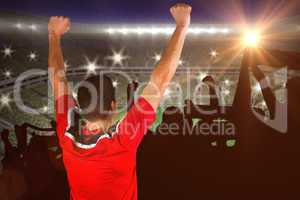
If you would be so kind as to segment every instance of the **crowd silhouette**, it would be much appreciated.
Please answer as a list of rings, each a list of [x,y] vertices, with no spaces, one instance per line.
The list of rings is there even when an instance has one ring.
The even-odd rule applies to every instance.
[[[217,113],[207,116],[197,113],[195,107],[191,101],[187,100],[185,105],[191,108],[190,116],[185,115],[191,124],[193,117],[200,118],[195,127],[200,126],[204,123],[210,123],[219,118],[225,119],[226,123],[233,123],[235,127],[234,135],[213,135],[193,134],[187,137],[180,134],[175,137],[170,134],[159,133],[154,135],[148,133],[140,148],[139,157],[139,192],[141,199],[193,199],[197,198],[212,199],[249,199],[264,198],[285,199],[300,198],[300,193],[297,188],[300,184],[299,158],[300,148],[298,144],[300,137],[298,129],[299,120],[297,116],[299,112],[297,104],[299,97],[297,89],[300,85],[300,78],[291,76],[286,85],[288,102],[287,107],[287,133],[281,133],[269,126],[257,116],[271,120],[277,115],[275,105],[283,106],[284,104],[277,101],[270,87],[263,88],[262,92],[267,105],[270,111],[270,117],[258,109],[253,109],[251,105],[251,95],[250,72],[260,81],[266,77],[258,66],[265,65],[278,69],[287,66],[289,70],[298,70],[300,54],[270,50],[257,49],[245,51],[235,98],[232,107],[220,107],[217,103],[212,101],[210,106],[205,106],[201,110],[211,109],[216,107]],[[180,118],[177,112],[171,118],[176,120]],[[212,95],[216,91],[210,90]],[[206,78],[211,81],[211,77]]]
[[[68,187],[65,173],[62,161],[61,150],[58,145],[56,135],[54,134],[50,136],[45,136],[34,134],[38,131],[43,132],[55,132],[55,126],[46,129],[37,127],[27,123],[19,125],[15,125],[14,130],[17,140],[17,147],[14,147],[9,139],[9,129],[4,129],[1,133],[1,138],[5,145],[5,156],[2,162],[3,168],[0,178],[0,198],[4,200],[17,199],[68,199]],[[28,138],[30,135],[30,141],[28,144]]]

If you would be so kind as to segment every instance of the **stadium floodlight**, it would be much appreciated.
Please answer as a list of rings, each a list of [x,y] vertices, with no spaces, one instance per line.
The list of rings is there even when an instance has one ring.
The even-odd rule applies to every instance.
[[[114,34],[115,32],[115,30],[111,28],[109,28],[105,31],[109,34]]]
[[[88,71],[89,75],[91,73],[95,73],[97,68],[99,67],[97,64],[97,60],[96,59],[93,61],[89,61],[91,60],[87,59],[87,63],[86,67]]]
[[[4,55],[4,57],[11,57],[13,52],[15,51],[13,50],[9,47],[5,47],[2,51],[2,52]]]
[[[156,62],[159,62],[161,59],[161,54],[158,54],[156,53],[153,58]]]
[[[230,90],[227,89],[223,91],[223,94],[227,96],[228,95],[230,94]]]
[[[129,58],[128,56],[124,56],[123,54],[123,50],[122,50],[118,52],[117,52],[113,50],[113,54],[112,56],[108,56],[108,60],[109,59],[113,61],[113,66],[114,66],[118,65],[123,66],[123,61]]]
[[[219,53],[215,50],[211,50],[210,54],[211,58],[216,58],[218,54]]]
[[[10,102],[12,101],[8,94],[2,94],[0,99],[1,105],[1,107],[5,107],[3,106],[9,107]]]
[[[36,31],[37,29],[37,25],[33,24],[32,23],[29,27],[32,31]]]
[[[220,30],[221,33],[226,34],[230,33],[230,30],[228,28],[224,28]]]
[[[227,85],[231,84],[229,83],[231,82],[227,79],[223,82]]]
[[[117,80],[114,80],[112,83],[113,87],[116,88],[119,84]]]
[[[113,55],[113,59],[115,63],[121,63],[123,59],[123,56],[121,54],[117,53]]]
[[[36,61],[38,55],[34,52],[30,52],[30,54],[28,56],[30,61]]]
[[[11,71],[8,70],[4,72],[4,76],[7,78],[10,78],[11,76]]]
[[[127,35],[130,31],[131,32],[130,30],[126,28],[122,28],[119,32],[123,34],[123,35]]]
[[[136,29],[136,33],[139,35],[144,34],[146,31],[146,29],[139,27],[137,28]]]
[[[44,106],[42,109],[43,112],[47,112],[48,110],[48,106]]]
[[[244,36],[243,41],[244,46],[249,47],[257,47],[259,44],[261,40],[261,36],[259,31],[253,30],[255,31],[247,31]]]
[[[184,63],[184,61],[180,59],[179,61],[179,65],[183,65]]]
[[[207,33],[214,34],[218,33],[218,30],[216,28],[212,27],[208,29],[207,28]]]
[[[174,32],[175,28],[170,26],[166,27],[157,26],[147,27],[137,26],[139,27],[130,27],[126,26],[128,27],[113,27],[115,28],[109,27],[103,31],[109,34],[120,34],[124,35],[131,34],[135,34],[139,35],[146,34],[155,35],[159,34],[164,35],[170,35]],[[190,27],[188,31],[189,34],[199,35],[200,34],[226,34],[230,33],[230,29],[228,28],[223,28],[211,27],[207,28],[203,27]]]
[[[18,29],[22,29],[23,28],[23,24],[19,23],[15,24],[15,27]]]

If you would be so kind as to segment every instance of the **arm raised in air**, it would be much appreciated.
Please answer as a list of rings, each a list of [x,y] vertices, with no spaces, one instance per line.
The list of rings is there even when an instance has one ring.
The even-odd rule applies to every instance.
[[[65,72],[63,55],[61,47],[61,38],[70,28],[70,21],[68,18],[62,17],[51,17],[49,21],[48,27],[49,35],[49,56],[48,60],[49,70],[48,68],[49,77],[53,91],[55,100],[64,95],[66,95],[70,93],[70,91],[66,77]]]
[[[178,66],[184,43],[188,29],[191,19],[191,13],[192,7],[186,4],[177,4],[171,8],[170,11],[172,15],[176,22],[176,29],[165,50],[163,55],[161,59],[155,68],[150,78],[150,82],[146,86],[143,91],[142,95],[152,106],[156,110],[158,107],[165,91],[169,83],[175,74],[176,70]]]

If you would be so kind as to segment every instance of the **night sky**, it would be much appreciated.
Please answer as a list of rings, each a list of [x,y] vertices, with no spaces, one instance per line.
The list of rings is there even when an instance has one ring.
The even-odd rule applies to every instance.
[[[82,22],[92,22],[107,23],[112,22],[135,23],[148,22],[152,23],[169,22],[171,18],[168,12],[170,6],[178,2],[185,2],[190,3],[193,7],[193,22],[238,22],[242,16],[248,21],[254,21],[263,17],[267,18],[276,15],[276,17],[284,17],[300,15],[300,0],[187,0],[183,1],[173,0],[75,0],[71,1],[61,0],[6,0],[1,2],[0,11],[4,11],[31,14],[41,16],[62,15],[71,17],[73,21]]]

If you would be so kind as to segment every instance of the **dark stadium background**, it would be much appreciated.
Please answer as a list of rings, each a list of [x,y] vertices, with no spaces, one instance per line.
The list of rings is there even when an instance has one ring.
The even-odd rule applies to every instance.
[[[72,31],[63,38],[63,49],[65,58],[68,62],[70,72],[69,79],[76,83],[84,78],[86,71],[78,73],[77,68],[84,68],[87,64],[87,58],[91,60],[97,59],[97,65],[111,69],[113,63],[105,58],[112,54],[112,50],[123,50],[124,55],[129,57],[122,66],[116,66],[117,70],[127,71],[132,78],[141,81],[147,81],[149,74],[156,62],[153,58],[156,53],[161,53],[168,39],[166,35],[143,35],[131,34],[127,35],[117,34],[113,35],[107,34],[104,30],[111,26],[120,27],[162,25],[173,23],[168,11],[170,6],[177,2],[172,0],[132,1],[111,0],[91,1],[37,1],[33,0],[25,1],[10,0],[1,2],[0,13],[0,95],[10,94],[14,90],[11,86],[19,75],[30,69],[40,69],[47,70],[48,48],[47,24],[49,16],[56,15],[61,15],[70,17],[72,21]],[[179,72],[174,79],[185,89],[187,80],[184,73],[187,68],[194,70],[196,76],[207,75],[212,75],[221,89],[229,91],[228,96],[221,92],[220,97],[225,106],[231,106],[236,91],[243,54],[235,50],[227,52],[233,46],[240,40],[242,32],[237,24],[247,23],[251,25],[260,20],[264,22],[273,21],[263,33],[275,36],[265,41],[264,48],[277,49],[288,51],[300,52],[300,3],[296,0],[247,0],[243,1],[233,0],[190,0],[186,2],[193,4],[193,26],[199,26],[220,28],[225,27],[235,31],[228,34],[207,34],[199,36],[188,35],[182,57],[184,64],[179,67]],[[42,108],[39,115],[27,114],[16,107],[15,102],[10,102],[8,106],[0,106],[0,131],[4,128],[10,128],[10,139],[15,147],[17,143],[13,128],[15,124],[29,123],[42,128],[49,128],[54,116],[53,100],[46,78],[42,77],[35,82],[28,82],[22,89],[22,97],[26,105],[36,108]],[[204,195],[208,200],[210,193],[215,200],[214,193],[218,191],[225,195],[234,195],[237,188],[242,187],[238,183],[234,183],[234,175],[225,173],[233,173],[233,169],[222,168],[222,162],[231,162],[238,165],[237,160],[226,160],[227,156],[235,151],[230,149],[226,153],[217,155],[218,160],[211,161],[219,171],[214,174],[210,173],[205,177],[183,178],[191,191],[206,191]],[[144,183],[139,180],[147,195],[151,193],[151,187],[155,191],[164,191],[160,187],[167,188],[166,194],[180,194],[177,199],[191,199],[192,194],[186,194],[182,191],[174,191],[166,185],[152,182]],[[285,82],[275,74],[270,73],[270,68],[264,67],[265,72],[270,75],[276,96],[279,101],[285,101],[286,95],[282,89]],[[117,92],[118,106],[123,107],[126,103],[126,94],[127,82],[121,78],[113,75],[113,79],[118,80]],[[262,109],[268,115],[268,109],[263,103],[262,94],[255,89],[257,83],[252,77],[253,107]],[[170,143],[183,139],[182,145],[177,148],[178,155],[166,155],[171,163],[175,163],[176,157],[185,158],[178,149],[185,148],[185,138],[175,137],[167,141],[162,139],[159,144],[167,148]],[[153,163],[153,171],[162,170],[170,177],[177,173],[158,163]],[[171,97],[166,100],[169,106],[176,106],[183,110],[183,102]],[[2,57],[2,50],[7,47],[11,47],[14,51],[11,57]],[[155,149],[147,149],[147,155],[153,160],[155,153],[162,153]],[[30,61],[28,57],[31,52],[38,54],[36,61]],[[210,52],[215,49],[218,53],[217,59],[211,59]],[[223,172],[230,180],[217,180]],[[204,97],[198,102],[206,105],[210,102]],[[208,183],[199,185],[199,190],[197,183],[202,178]],[[22,29],[16,28],[16,23],[21,23],[26,27]],[[170,184],[177,181],[175,175],[172,179],[168,180]],[[196,86],[198,80],[192,80],[192,88]],[[35,30],[27,28],[33,24],[37,26]],[[143,178],[153,180],[150,173]],[[184,101],[187,97],[188,91],[184,90]],[[7,71],[11,71],[11,77],[5,76]],[[141,192],[142,200],[148,198]],[[176,93],[176,88],[170,88],[171,92]],[[200,95],[207,95],[205,88]],[[147,158],[140,158],[143,162],[147,163]],[[211,166],[205,165],[207,171]],[[229,186],[225,185],[226,181],[230,182]],[[222,199],[234,198],[226,196]],[[145,169],[139,169],[140,174]],[[230,83],[225,85],[226,79]],[[163,114],[159,112],[159,119]],[[37,131],[36,134],[44,134]],[[149,139],[144,142],[149,143]]]

